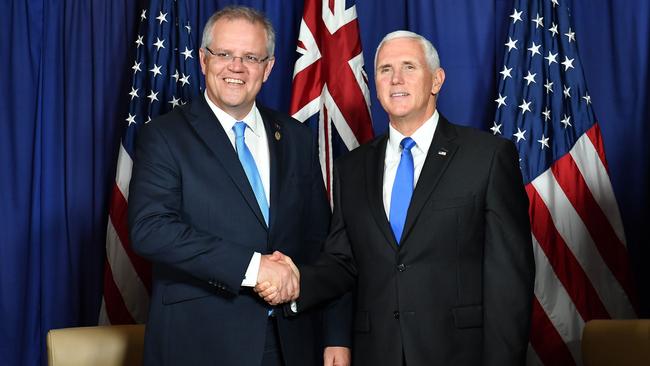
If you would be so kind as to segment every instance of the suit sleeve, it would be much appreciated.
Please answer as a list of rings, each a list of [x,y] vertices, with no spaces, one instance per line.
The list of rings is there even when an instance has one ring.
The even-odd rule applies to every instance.
[[[518,155],[512,142],[503,139],[493,158],[486,195],[486,222],[484,264],[484,351],[484,365],[523,365],[525,360],[529,335],[535,269],[528,212],[528,201],[524,188],[518,164]]]
[[[298,308],[302,311],[308,309],[325,301],[334,299],[344,294],[352,289],[356,282],[356,268],[351,248],[346,231],[341,202],[341,177],[335,167],[334,178],[334,209],[329,234],[325,242],[323,251],[314,264],[299,266],[301,274],[301,294],[298,300]]]
[[[354,291],[349,291],[339,298],[329,302],[323,311],[323,323],[324,345],[326,347],[331,346],[352,347],[352,332]]]
[[[309,242],[317,241],[320,253],[324,245],[324,242],[328,235],[331,213],[326,191],[323,182],[321,170],[318,158],[318,148],[315,143],[311,150],[312,154],[311,175],[312,186],[311,201],[307,211],[302,214],[309,218],[310,227],[312,228]],[[338,346],[351,347],[351,337],[353,294],[349,293],[339,299],[335,299],[327,303],[322,307],[323,323],[323,342],[325,347],[332,346]]]
[[[213,235],[196,230],[183,216],[181,211],[182,199],[182,180],[179,156],[175,155],[164,133],[154,125],[148,125],[141,129],[137,144],[136,155],[130,187],[130,196],[128,214],[131,242],[134,250],[148,260],[178,269],[216,288],[234,294],[238,293],[253,251]]]

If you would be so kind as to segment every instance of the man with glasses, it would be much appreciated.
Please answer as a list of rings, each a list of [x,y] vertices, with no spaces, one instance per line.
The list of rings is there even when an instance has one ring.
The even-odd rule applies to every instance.
[[[133,249],[153,263],[153,288],[145,341],[145,365],[319,365],[323,363],[323,345],[327,345],[325,358],[345,364],[349,359],[349,336],[349,306],[334,303],[325,313],[319,309],[286,319],[281,308],[274,308],[257,297],[252,288],[259,282],[270,282],[278,291],[277,303],[297,299],[298,279],[287,263],[269,260],[269,256],[275,249],[287,254],[298,262],[307,263],[316,257],[327,234],[330,212],[324,189],[315,146],[308,128],[287,116],[258,105],[254,100],[273,68],[275,35],[271,23],[260,13],[247,7],[228,7],[212,15],[204,29],[200,54],[201,67],[207,84],[204,96],[153,121],[141,129],[130,188],[129,223]],[[323,333],[322,322],[327,322],[327,333]]]

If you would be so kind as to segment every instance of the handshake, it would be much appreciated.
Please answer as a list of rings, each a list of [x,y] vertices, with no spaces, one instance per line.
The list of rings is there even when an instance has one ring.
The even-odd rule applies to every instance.
[[[272,255],[262,255],[257,280],[257,284],[253,290],[268,303],[273,306],[296,300],[300,292],[300,273],[290,257],[276,250]]]

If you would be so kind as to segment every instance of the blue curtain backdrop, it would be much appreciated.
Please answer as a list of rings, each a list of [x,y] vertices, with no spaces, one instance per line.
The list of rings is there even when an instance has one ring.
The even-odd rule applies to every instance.
[[[108,198],[114,175],[117,146],[125,122],[136,28],[145,1],[119,0],[3,0],[0,10],[0,365],[38,365],[45,362],[44,337],[50,328],[95,324],[100,304]],[[641,296],[643,315],[649,316],[650,253],[645,220],[650,212],[648,127],[650,76],[650,4],[645,0],[573,0],[571,7],[580,52],[592,100],[603,133],[611,177],[624,220],[629,249]],[[409,29],[425,35],[437,46],[447,75],[438,109],[452,121],[485,129],[493,124],[497,83],[512,0],[423,0],[419,1],[357,0],[357,9],[367,70],[372,81],[374,51],[383,34],[398,29]],[[203,23],[214,10],[231,3],[247,4],[265,11],[278,30],[276,66],[260,97],[263,103],[281,110],[288,110],[296,40],[302,13],[302,1],[187,1],[198,43]],[[374,131],[381,133],[387,129],[387,118],[374,97],[374,86],[372,82]]]

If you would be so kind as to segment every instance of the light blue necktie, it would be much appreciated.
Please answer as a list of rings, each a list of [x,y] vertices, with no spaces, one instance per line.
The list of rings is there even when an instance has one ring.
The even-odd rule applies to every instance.
[[[239,159],[254,193],[259,206],[265,221],[268,227],[269,209],[262,181],[253,156],[246,144],[244,135],[247,125],[243,122],[236,122],[233,127],[235,134],[235,143],[236,149]]]
[[[416,144],[412,138],[406,137],[401,141],[400,145],[402,148],[401,158],[397,170],[391,194],[391,201],[389,215],[389,221],[398,244],[399,246],[401,240],[408,209],[414,188],[414,164],[411,150]]]

